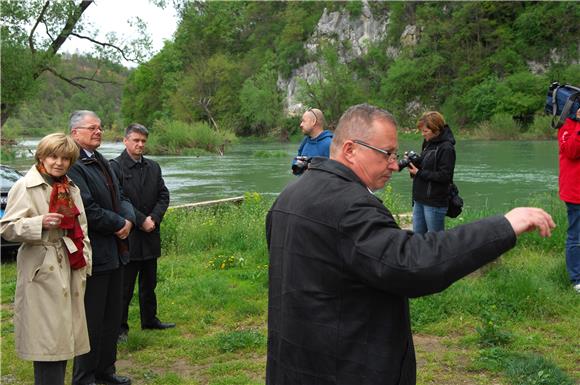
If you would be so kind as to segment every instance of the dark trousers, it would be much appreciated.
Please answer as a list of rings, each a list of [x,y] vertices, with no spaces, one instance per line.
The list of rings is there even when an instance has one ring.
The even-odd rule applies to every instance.
[[[82,385],[94,382],[96,377],[115,373],[115,366],[117,350],[117,341],[121,319],[122,306],[123,269],[122,267],[115,270],[97,273],[87,278],[85,297],[85,307],[91,351],[83,355],[75,357],[73,368],[73,385]]]
[[[62,361],[33,361],[34,373],[34,385],[64,385],[67,361],[66,360]]]
[[[155,291],[157,283],[157,258],[139,261],[132,261],[124,267],[124,278],[123,313],[122,317],[121,330],[126,332],[129,330],[128,321],[128,309],[133,296],[135,284],[138,276],[139,288],[139,299],[141,326],[150,325],[155,321],[157,313],[157,303]]]

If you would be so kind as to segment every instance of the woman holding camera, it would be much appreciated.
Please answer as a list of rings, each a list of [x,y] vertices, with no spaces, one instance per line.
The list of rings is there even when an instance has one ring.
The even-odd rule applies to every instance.
[[[86,277],[91,271],[91,249],[87,229],[87,221],[79,188],[65,175],[78,156],[79,150],[73,139],[62,133],[46,135],[39,143],[35,155],[36,163],[10,190],[5,214],[0,221],[0,232],[5,239],[22,242],[17,257],[17,279],[14,303],[14,329],[16,350],[19,357],[33,362],[35,385],[64,385],[67,360],[90,351],[84,304]]]
[[[452,131],[446,123],[442,114],[436,111],[427,111],[419,119],[417,125],[424,139],[422,149],[420,165],[411,163],[408,165],[410,174],[413,179],[413,188],[412,192],[413,202],[413,231],[422,234],[444,230],[445,226],[444,222],[448,206],[449,188],[453,178],[456,156],[454,145],[455,141]]]

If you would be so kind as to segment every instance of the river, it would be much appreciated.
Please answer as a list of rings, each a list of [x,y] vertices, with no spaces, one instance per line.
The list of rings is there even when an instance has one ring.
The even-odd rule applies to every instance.
[[[531,197],[541,193],[556,194],[558,187],[558,150],[556,141],[490,141],[469,140],[457,142],[457,163],[454,178],[468,209],[489,209],[499,212],[514,206],[527,203]],[[150,156],[160,163],[170,192],[172,205],[239,196],[246,192],[258,192],[267,196],[276,196],[286,184],[296,178],[290,172],[290,162],[299,144],[260,143],[262,142],[234,144],[224,156],[210,155],[198,156]],[[408,172],[404,171],[394,174],[390,183],[394,191],[410,203],[411,182]],[[26,150],[22,152],[23,156],[12,164],[20,170],[26,171],[33,162],[32,156],[37,140],[27,140],[20,143]],[[108,158],[117,156],[124,148],[122,143],[105,142],[99,150]],[[411,149],[419,151],[421,140],[401,140],[400,152]],[[277,154],[286,153],[286,157],[257,157],[256,152]],[[305,191],[305,200],[309,192]]]

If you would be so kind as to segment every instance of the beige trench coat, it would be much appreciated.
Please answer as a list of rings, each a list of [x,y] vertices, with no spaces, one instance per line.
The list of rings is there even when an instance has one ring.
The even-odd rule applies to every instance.
[[[71,270],[65,247],[72,251],[76,251],[76,247],[70,238],[66,237],[62,229],[42,229],[42,216],[48,212],[51,188],[34,166],[10,190],[5,214],[0,221],[0,232],[6,240],[23,242],[17,254],[17,278],[14,313],[15,339],[16,350],[19,357],[25,360],[40,361],[56,361],[67,360],[90,351],[84,304],[84,295],[87,275],[91,270],[91,249],[89,241],[86,216],[78,187],[71,182],[70,189],[74,202],[81,214],[78,218],[84,234],[84,254],[88,266],[75,270]]]

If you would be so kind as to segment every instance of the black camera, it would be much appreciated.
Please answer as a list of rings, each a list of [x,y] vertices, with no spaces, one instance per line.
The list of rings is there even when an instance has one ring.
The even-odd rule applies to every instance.
[[[403,154],[405,155],[403,159],[401,159],[398,163],[399,171],[406,167],[411,163],[412,163],[416,166],[414,167],[419,167],[422,159],[421,156],[412,150],[408,151],[407,151]]]
[[[294,175],[299,175],[301,174],[308,169],[309,163],[310,163],[312,158],[307,156],[296,156],[295,158],[295,162],[292,166],[292,171]]]

